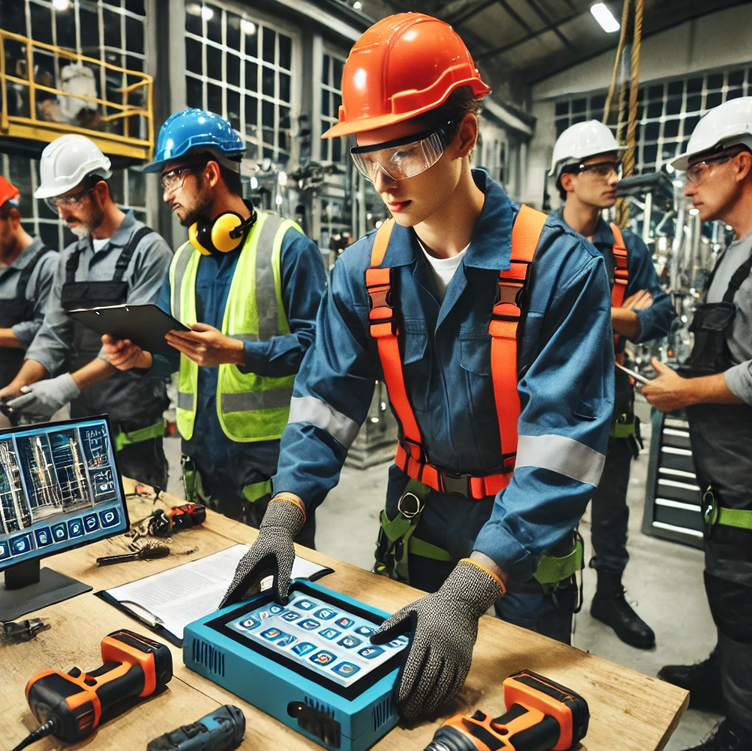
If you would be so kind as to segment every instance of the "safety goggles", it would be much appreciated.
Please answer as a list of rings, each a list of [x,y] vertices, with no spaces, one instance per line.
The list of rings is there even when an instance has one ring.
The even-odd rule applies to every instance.
[[[596,177],[604,180],[608,179],[612,174],[616,174],[618,180],[621,178],[621,165],[619,161],[604,161],[589,164],[583,163],[568,165],[562,169],[562,173],[580,174],[588,172],[592,174]]]
[[[173,192],[183,187],[187,174],[192,171],[192,166],[180,166],[171,169],[161,174],[160,179],[160,184],[164,194]]]
[[[55,213],[59,214],[62,207],[70,208],[79,205],[84,197],[94,188],[96,181],[73,194],[65,194],[60,196],[50,197],[44,199],[49,208]]]
[[[732,147],[731,149],[727,149],[715,156],[706,158],[688,167],[686,171],[686,177],[688,182],[696,186],[699,185],[707,179],[715,167],[728,162],[743,150],[738,147]]]
[[[416,134],[370,146],[354,147],[350,149],[352,159],[359,172],[373,183],[379,171],[383,171],[390,179],[397,181],[417,176],[437,163],[451,141],[450,132],[454,121],[450,121],[439,127]]]

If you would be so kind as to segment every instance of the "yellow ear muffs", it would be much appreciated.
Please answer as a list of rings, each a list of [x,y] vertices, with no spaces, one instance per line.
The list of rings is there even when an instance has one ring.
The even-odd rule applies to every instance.
[[[207,231],[206,222],[194,222],[189,229],[189,242],[203,255],[207,256],[212,255],[213,251],[210,247],[205,247],[201,241],[211,243],[210,232]]]
[[[238,214],[233,212],[228,212],[219,216],[214,222],[211,231],[211,239],[214,246],[219,252],[226,253],[236,249],[245,240],[245,231],[237,232],[237,230],[244,222],[243,218]]]

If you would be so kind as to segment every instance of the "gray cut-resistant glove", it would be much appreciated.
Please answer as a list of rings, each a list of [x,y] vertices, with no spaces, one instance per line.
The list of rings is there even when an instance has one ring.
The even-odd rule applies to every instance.
[[[8,406],[22,413],[37,417],[49,418],[66,404],[79,396],[81,392],[70,373],[66,373],[54,378],[44,380],[22,387],[20,396],[8,402]]]
[[[440,589],[403,608],[383,623],[371,637],[372,644],[384,644],[402,634],[408,633],[410,642],[405,660],[395,683],[395,699],[398,713],[406,719],[415,719],[430,714],[460,691],[471,665],[473,649],[477,636],[479,618],[505,591],[496,578],[467,559],[462,559],[457,565]]]
[[[259,533],[256,540],[237,566],[233,580],[221,603],[220,608],[243,600],[259,591],[260,581],[270,575],[274,575],[273,584],[277,601],[281,604],[286,604],[295,554],[293,539],[304,525],[305,515],[296,503],[284,500],[271,500],[268,506],[259,528]]]

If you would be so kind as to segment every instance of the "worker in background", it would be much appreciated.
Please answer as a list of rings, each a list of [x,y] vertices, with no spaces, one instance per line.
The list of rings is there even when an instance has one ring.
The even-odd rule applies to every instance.
[[[567,225],[588,239],[604,257],[611,287],[611,315],[617,363],[623,364],[626,340],[641,343],[667,336],[675,314],[670,297],[662,290],[647,247],[635,234],[603,219],[600,212],[615,205],[620,168],[619,152],[623,150],[607,127],[597,120],[572,125],[563,132],[554,145],[551,171],[564,204],[557,214]],[[591,532],[594,555],[589,565],[597,570],[597,588],[591,605],[591,615],[611,627],[622,641],[637,648],[650,650],[655,644],[655,633],[639,616],[625,599],[622,577],[629,558],[627,547],[629,511],[627,500],[631,461],[638,456],[641,446],[639,422],[634,413],[634,388],[627,374],[615,367],[616,396],[604,471],[600,483],[592,499],[591,514]]]
[[[691,691],[692,706],[714,709],[725,703],[726,718],[712,737],[691,751],[748,751],[752,744],[752,96],[730,100],[711,111],[700,120],[690,138],[687,150],[672,163],[677,170],[686,170],[686,194],[692,201],[701,221],[719,221],[731,226],[735,238],[719,259],[706,285],[704,302],[697,308],[690,329],[694,334],[694,346],[682,376],[653,358],[658,377],[642,389],[646,399],[663,412],[686,409],[693,456],[705,508],[705,587],[718,635],[718,645],[707,660],[695,666],[666,666],[658,676]]]
[[[348,248],[334,265],[330,286],[319,313],[317,335],[298,376],[271,502],[256,542],[240,564],[224,602],[238,600],[265,575],[274,572],[277,598],[286,599],[295,533],[335,485],[348,450],[370,407],[375,380],[385,380],[400,429],[399,448],[391,470],[377,556],[377,570],[431,593],[394,615],[373,635],[375,644],[409,633],[410,646],[396,686],[397,708],[405,718],[426,715],[460,690],[469,669],[480,616],[492,605],[508,621],[569,642],[581,551],[572,533],[601,475],[613,402],[613,372],[608,291],[603,258],[574,232],[534,210],[517,206],[484,171],[470,169],[470,155],[477,141],[479,100],[489,93],[460,37],[446,23],[422,14],[406,12],[378,21],[353,47],[344,68],[339,122],[324,137],[357,136],[351,155],[358,169],[371,181],[394,218]]]
[[[227,121],[214,114],[193,108],[170,116],[159,132],[156,161],[144,170],[159,173],[164,199],[183,226],[189,228],[189,240],[178,249],[159,298],[160,307],[191,327],[191,332],[172,331],[166,340],[175,348],[174,358],[141,351],[127,341],[104,340],[109,359],[120,368],[147,368],[164,376],[179,369],[177,423],[183,442],[183,469],[187,496],[202,502],[229,517],[258,527],[271,497],[271,479],[277,467],[280,438],[288,418],[293,382],[303,357],[314,338],[316,313],[327,281],[321,253],[295,223],[272,214],[258,212],[242,196],[239,166],[246,146]],[[315,527],[313,515],[296,540],[313,548]]]
[[[7,386],[15,377],[23,364],[25,350],[32,341],[42,323],[57,264],[57,253],[45,246],[40,238],[34,238],[24,230],[19,209],[20,195],[16,187],[0,175],[0,388]]]
[[[45,420],[70,401],[72,418],[108,413],[116,444],[121,473],[164,489],[167,484],[168,467],[163,448],[163,412],[168,405],[165,380],[118,372],[102,355],[100,336],[66,315],[69,310],[127,303],[138,304],[155,302],[172,257],[168,245],[159,235],[136,219],[131,211],[123,212],[113,201],[107,179],[111,176],[110,161],[91,140],[79,135],[65,135],[45,147],[40,162],[41,183],[34,196],[45,200],[78,238],[61,252],[44,322],[26,352],[24,365],[10,384],[0,391],[0,396],[16,396],[8,405],[27,415]]]

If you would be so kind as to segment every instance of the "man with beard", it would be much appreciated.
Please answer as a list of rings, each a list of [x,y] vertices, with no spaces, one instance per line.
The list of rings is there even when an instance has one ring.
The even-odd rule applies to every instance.
[[[662,290],[647,247],[637,235],[604,220],[600,212],[615,205],[620,168],[618,152],[623,151],[606,125],[594,120],[572,125],[561,134],[554,145],[551,171],[564,204],[557,216],[567,225],[588,239],[604,257],[612,291],[611,314],[617,362],[623,365],[625,341],[643,342],[667,336],[675,314],[670,297]],[[629,513],[627,501],[631,463],[640,451],[639,421],[634,415],[634,389],[627,374],[617,368],[615,372],[616,396],[604,471],[592,500],[592,542],[594,553],[589,565],[597,570],[598,580],[590,615],[611,627],[622,641],[637,648],[650,649],[655,645],[655,634],[625,600],[622,576],[628,561],[627,540]]]
[[[189,241],[177,250],[158,305],[190,327],[190,332],[172,331],[166,339],[177,350],[173,358],[142,351],[129,342],[103,338],[109,361],[121,369],[148,369],[148,373],[166,374],[179,370],[177,422],[183,441],[183,469],[187,498],[199,500],[217,511],[254,527],[259,525],[271,496],[271,478],[276,471],[281,435],[288,419],[293,382],[304,355],[314,339],[316,313],[325,287],[326,276],[321,253],[293,221],[258,211],[241,196],[240,164],[246,146],[227,121],[217,115],[193,108],[171,115],[159,132],[156,161],[144,170],[159,173],[163,197],[183,226],[189,228]],[[296,540],[313,548],[315,524],[311,514]]]
[[[34,196],[45,200],[78,238],[61,253],[44,322],[27,351],[24,364],[12,382],[0,392],[0,396],[16,396],[8,405],[32,417],[46,419],[70,401],[73,418],[108,413],[115,438],[122,473],[165,489],[168,469],[162,445],[164,426],[162,414],[168,403],[164,378],[121,373],[105,360],[98,335],[66,315],[72,309],[129,303],[140,304],[155,302],[171,261],[171,252],[163,238],[134,218],[133,211],[122,212],[112,199],[107,179],[111,176],[110,161],[91,140],[79,135],[65,135],[49,144],[43,151],[40,163],[41,183]]]
[[[19,190],[4,178],[0,176],[0,389],[10,383],[24,363],[24,352],[41,326],[57,263],[57,253],[44,246],[41,238],[30,237],[21,224],[21,215],[19,211]],[[0,428],[4,419],[0,416]]]

